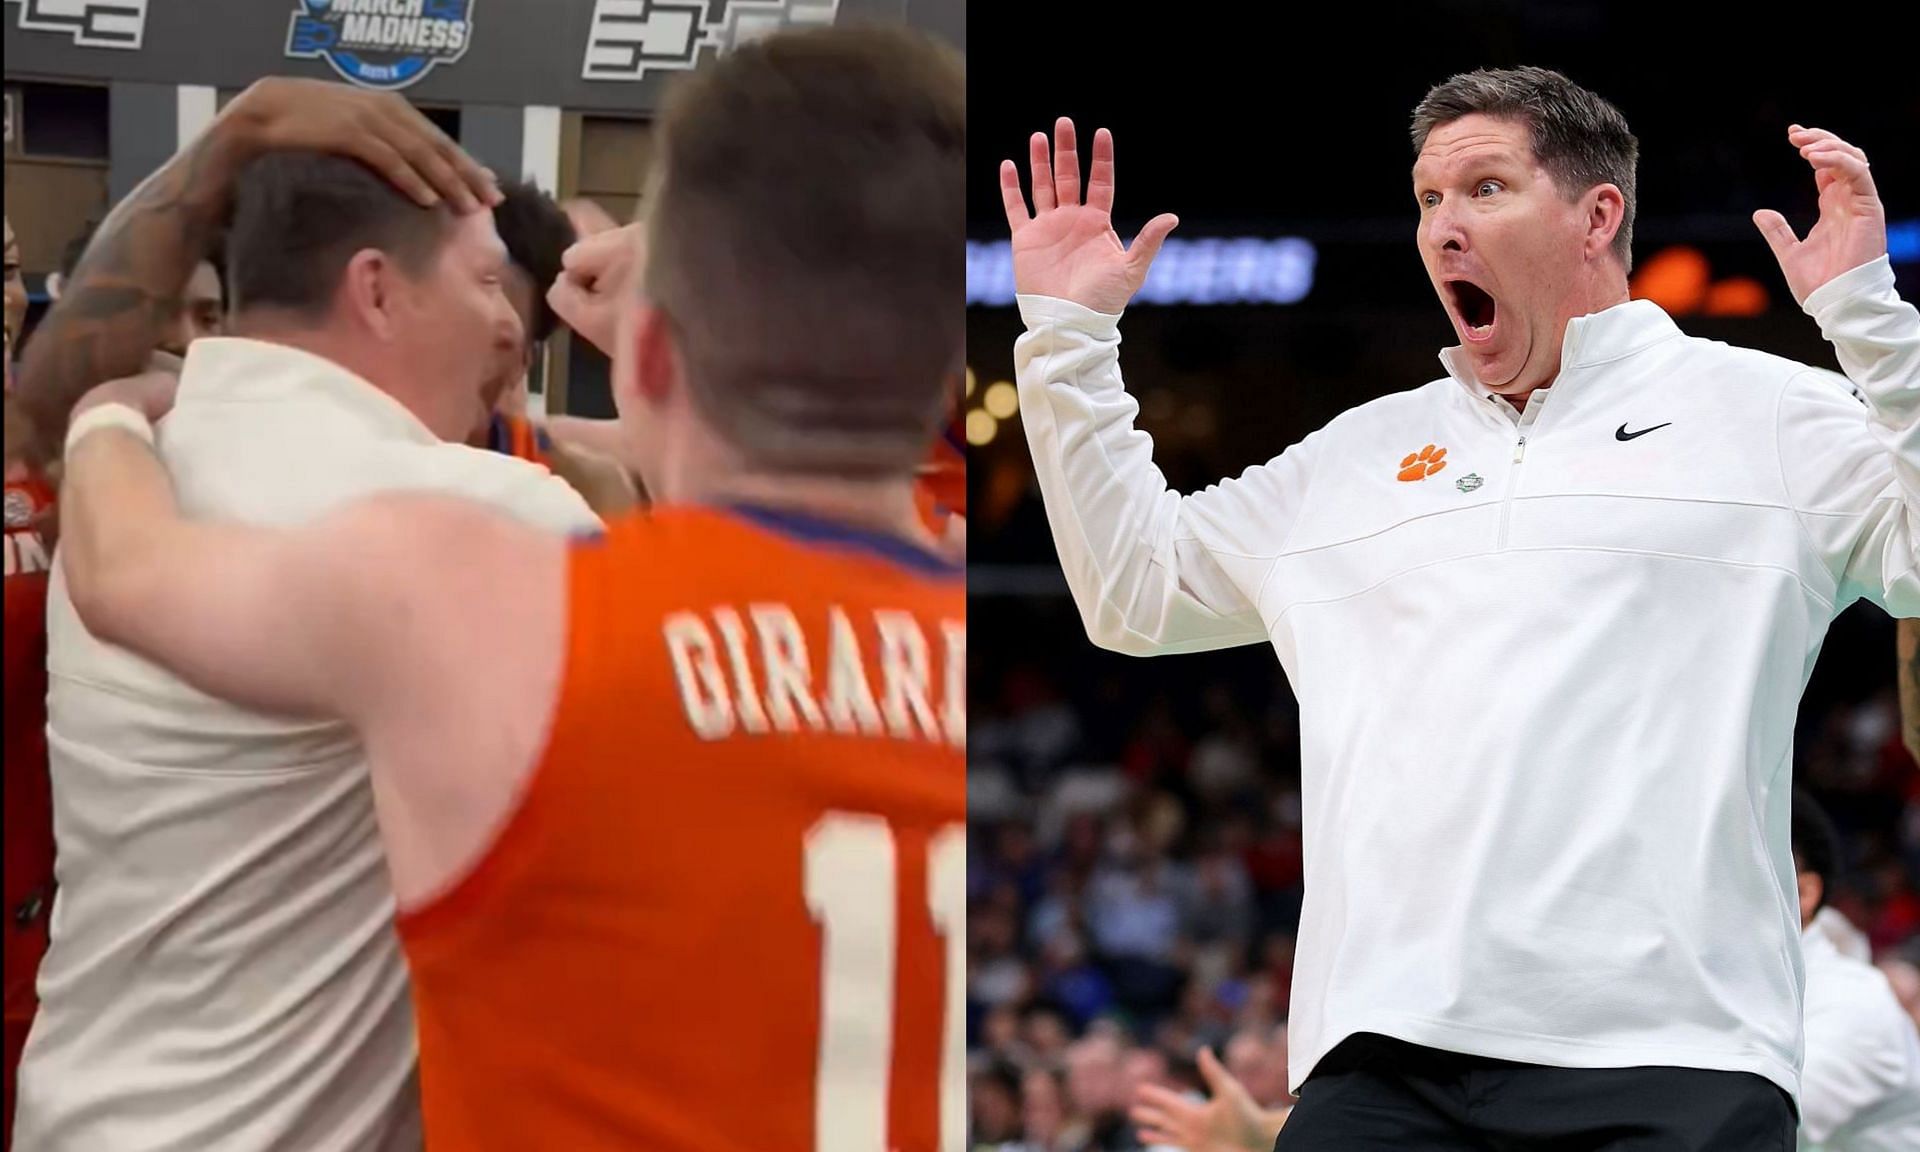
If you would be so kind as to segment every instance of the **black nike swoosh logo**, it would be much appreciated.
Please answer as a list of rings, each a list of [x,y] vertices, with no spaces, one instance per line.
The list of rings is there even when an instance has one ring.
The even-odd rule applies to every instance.
[[[1623,442],[1629,441],[1666,427],[1670,426],[1670,422],[1629,433],[1625,422],[1617,429],[1615,435],[1617,440]]]

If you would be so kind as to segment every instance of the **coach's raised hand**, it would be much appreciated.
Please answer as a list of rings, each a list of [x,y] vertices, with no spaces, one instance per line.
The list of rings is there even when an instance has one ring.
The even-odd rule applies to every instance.
[[[1145,281],[1154,257],[1178,220],[1168,213],[1153,218],[1127,247],[1112,227],[1111,212],[1114,200],[1114,156],[1112,136],[1105,128],[1096,131],[1084,204],[1082,200],[1077,144],[1072,120],[1063,117],[1056,122],[1051,158],[1046,134],[1036,132],[1029,143],[1033,210],[1030,215],[1015,162],[1002,162],[1000,173],[1002,195],[1011,231],[1016,288],[1020,294],[1059,297],[1104,314],[1119,314]]]
[[[1845,272],[1876,260],[1887,253],[1886,216],[1864,151],[1825,130],[1792,125],[1788,138],[1815,171],[1820,216],[1805,240],[1797,238],[1791,226],[1778,211],[1760,210],[1753,218],[1780,263],[1793,296],[1802,305],[1814,291]]]
[[[72,407],[95,384],[140,373],[179,304],[192,271],[207,252],[230,207],[235,180],[251,159],[270,150],[306,149],[350,156],[380,173],[423,206],[446,202],[461,211],[477,210],[498,200],[492,177],[399,96],[314,81],[270,77],[255,83],[231,102],[204,132],[140,185],[107,215],[56,304],[28,342],[16,392],[35,433],[33,449],[43,459],[56,460]]]

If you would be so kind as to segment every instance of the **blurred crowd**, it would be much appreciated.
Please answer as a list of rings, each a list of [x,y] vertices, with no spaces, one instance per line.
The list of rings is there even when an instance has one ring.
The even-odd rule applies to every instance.
[[[1024,639],[977,649],[1017,654],[975,671],[976,719],[970,732],[969,1042],[973,1148],[1023,1152],[1128,1152],[1144,1147],[1126,1113],[1141,1084],[1204,1093],[1195,1054],[1209,1046],[1263,1108],[1287,1104],[1287,1020],[1303,867],[1297,713],[1291,692],[1263,648],[1140,664],[1091,649],[1067,601],[1001,600],[975,607],[973,630]],[[1828,659],[1850,666],[1869,648],[1883,653],[1877,676],[1818,675],[1810,687],[1796,743],[1796,777],[1827,805],[1844,835],[1844,874],[1831,903],[1870,939],[1876,959],[1920,1025],[1920,772],[1900,741],[1889,622],[1861,615],[1837,628]]]

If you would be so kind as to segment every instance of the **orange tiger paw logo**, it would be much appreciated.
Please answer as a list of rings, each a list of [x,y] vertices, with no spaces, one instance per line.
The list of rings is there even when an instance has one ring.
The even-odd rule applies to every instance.
[[[1402,460],[1397,479],[1404,482],[1419,481],[1439,472],[1445,467],[1446,449],[1429,444],[1416,453],[1409,454]]]

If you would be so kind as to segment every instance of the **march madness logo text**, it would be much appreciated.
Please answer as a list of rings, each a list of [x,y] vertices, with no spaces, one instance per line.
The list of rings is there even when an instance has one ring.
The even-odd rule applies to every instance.
[[[360,86],[384,89],[402,89],[420,80],[437,64],[458,62],[471,42],[471,0],[303,0],[292,16],[286,55],[296,59],[324,58],[341,77]]]

